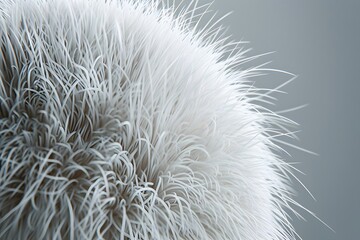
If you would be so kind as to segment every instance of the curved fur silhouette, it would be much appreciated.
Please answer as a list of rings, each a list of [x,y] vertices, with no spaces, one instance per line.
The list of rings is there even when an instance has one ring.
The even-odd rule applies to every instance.
[[[193,24],[197,11],[189,9],[177,15],[176,10],[158,1],[52,0],[1,0],[0,37],[1,54],[0,63],[0,239],[264,239],[295,239],[295,234],[285,211],[293,201],[287,173],[290,168],[273,150],[279,149],[273,140],[275,135],[283,133],[291,121],[266,109],[255,102],[268,94],[256,90],[248,79],[257,69],[241,70],[236,67],[247,60],[241,51],[227,56],[230,46],[216,27],[206,27],[200,31]]]

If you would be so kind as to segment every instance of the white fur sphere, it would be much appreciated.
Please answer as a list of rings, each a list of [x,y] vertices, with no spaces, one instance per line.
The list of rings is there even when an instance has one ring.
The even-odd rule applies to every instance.
[[[0,239],[239,239],[244,240],[295,239],[295,234],[285,211],[293,202],[287,173],[291,167],[274,153],[277,148],[272,136],[284,131],[290,121],[258,105],[255,101],[266,95],[255,90],[247,78],[256,70],[237,70],[237,66],[245,60],[242,51],[225,58],[228,47],[216,28],[197,31],[191,17],[194,9],[177,16],[174,10],[157,1],[105,0],[6,0],[0,2],[0,212]]]

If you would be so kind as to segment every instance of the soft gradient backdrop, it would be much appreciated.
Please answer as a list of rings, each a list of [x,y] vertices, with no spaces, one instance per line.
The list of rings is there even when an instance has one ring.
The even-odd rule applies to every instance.
[[[270,55],[261,58],[247,65],[258,64],[272,60],[268,67],[282,69],[298,75],[297,79],[283,88],[288,94],[274,94],[278,99],[275,106],[269,106],[275,110],[282,110],[305,104],[310,104],[302,109],[284,115],[300,123],[299,141],[295,141],[296,145],[317,152],[319,157],[286,147],[292,157],[287,157],[290,162],[300,162],[295,166],[307,175],[296,174],[317,200],[315,201],[299,184],[295,184],[298,194],[296,200],[313,212],[336,231],[334,233],[305,211],[298,210],[305,217],[307,222],[294,218],[294,225],[301,237],[306,240],[316,239],[323,240],[353,240],[360,239],[360,156],[360,35],[360,0],[354,0],[247,0],[215,0],[211,8],[220,16],[232,11],[233,13],[221,22],[229,28],[228,33],[233,35],[232,39],[250,41],[247,46],[254,49],[247,55],[252,55],[275,51]],[[271,74],[267,77],[257,79],[256,86],[274,87],[288,79],[287,75]],[[210,1],[199,1],[202,5]]]

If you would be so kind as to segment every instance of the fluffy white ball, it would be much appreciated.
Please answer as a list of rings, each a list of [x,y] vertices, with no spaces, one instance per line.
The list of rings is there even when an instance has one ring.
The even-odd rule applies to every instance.
[[[247,78],[257,70],[237,70],[237,66],[247,60],[240,51],[230,56],[226,55],[229,47],[217,27],[197,31],[192,21],[197,12],[190,8],[177,16],[174,9],[156,1],[106,0],[2,0],[0,4],[1,15],[0,24],[0,239],[253,239],[295,239],[295,234],[286,214],[286,209],[292,202],[287,173],[290,167],[276,155],[273,136],[282,131],[290,121],[258,105],[256,101],[268,95],[254,89]]]

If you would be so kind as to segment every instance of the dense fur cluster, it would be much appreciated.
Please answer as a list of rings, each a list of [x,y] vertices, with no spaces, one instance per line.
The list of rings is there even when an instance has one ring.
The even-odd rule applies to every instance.
[[[285,211],[292,202],[288,176],[290,167],[273,152],[278,148],[273,140],[279,135],[288,134],[286,127],[291,121],[261,107],[258,102],[266,99],[272,91],[262,92],[254,88],[248,77],[257,73],[257,69],[237,70],[238,66],[249,59],[227,43],[220,28],[208,26],[199,31],[196,22],[201,14],[194,5],[182,11],[166,6],[164,2],[120,0],[6,0],[0,2],[0,206],[0,239],[240,239],[244,240],[269,239],[295,239],[295,234]]]

